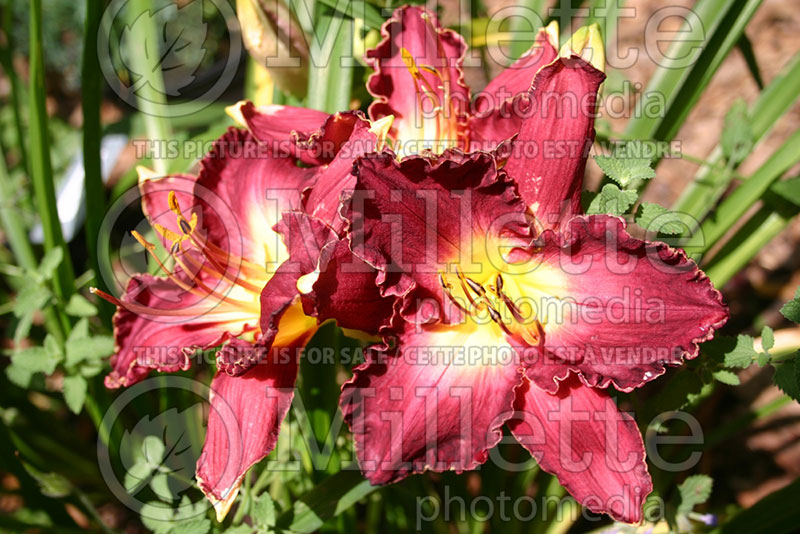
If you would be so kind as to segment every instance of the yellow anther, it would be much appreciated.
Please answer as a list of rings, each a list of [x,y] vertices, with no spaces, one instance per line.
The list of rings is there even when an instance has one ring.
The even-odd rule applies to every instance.
[[[182,214],[176,193],[174,191],[170,191],[168,195],[168,204],[170,211],[171,211],[180,217],[182,217]]]
[[[155,245],[147,241],[138,231],[132,230],[131,233],[140,245],[146,249],[146,250],[151,251],[155,249]]]
[[[153,223],[152,226],[157,233],[158,233],[168,241],[172,243],[179,242],[183,239],[183,236],[157,223]]]

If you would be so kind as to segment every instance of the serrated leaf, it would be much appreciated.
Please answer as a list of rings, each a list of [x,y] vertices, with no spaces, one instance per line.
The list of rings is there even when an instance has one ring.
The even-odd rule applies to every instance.
[[[736,164],[742,161],[749,153],[753,145],[753,136],[749,120],[747,116],[747,103],[743,100],[739,99],[732,106],[726,115],[724,122],[724,127],[721,136],[721,144],[724,156],[729,163]]]
[[[72,486],[67,478],[57,473],[51,472],[48,473],[40,471],[26,462],[22,462],[24,468],[38,484],[42,494],[49,497],[60,498],[68,496],[72,491]]]
[[[114,349],[114,339],[110,336],[95,336],[68,340],[66,344],[66,365],[73,366],[84,361],[88,361],[99,360],[111,354]]]
[[[124,485],[125,489],[130,495],[135,496],[139,489],[150,476],[152,472],[152,468],[142,457],[129,468],[125,471],[124,480]]]
[[[85,378],[79,375],[65,377],[63,383],[63,393],[66,404],[71,411],[76,414],[80,413],[83,407],[86,397],[88,383]]]
[[[627,158],[599,155],[594,157],[595,161],[607,176],[624,188],[626,188],[635,182],[648,179],[655,177],[655,172],[651,165],[651,160],[647,158]]]
[[[731,371],[727,370],[719,370],[713,373],[713,378],[722,383],[735,386],[741,383],[739,378],[736,374]]]
[[[754,348],[754,339],[750,336],[741,334],[737,336],[735,347],[729,352],[724,355],[724,366],[734,368],[743,368],[747,367],[757,358],[758,354]]]
[[[800,403],[800,365],[797,364],[800,357],[800,352],[798,352],[793,360],[787,361],[783,363],[774,364],[775,370],[773,377],[773,383],[788,396]]]
[[[603,187],[601,191],[591,202],[586,214],[609,214],[618,216],[624,214],[636,201],[638,197],[636,191],[632,191],[620,190],[615,184],[608,184]]]
[[[58,351],[53,351],[52,347],[44,346],[39,346],[31,347],[14,352],[11,357],[13,365],[32,373],[36,373],[41,372],[48,375],[54,372],[58,364],[62,361],[63,357]]]
[[[168,534],[207,534],[211,528],[211,522],[207,519],[197,519],[183,522],[178,525],[171,528],[168,532]]]
[[[159,501],[152,501],[143,505],[140,511],[140,518],[143,525],[155,533],[160,534],[168,532],[173,526],[174,514],[174,510],[169,506]]]
[[[780,312],[786,319],[795,323],[800,323],[800,287],[798,287],[794,298],[782,306]]]
[[[63,260],[63,249],[60,247],[55,247],[47,252],[42,259],[38,268],[38,273],[46,280],[51,280],[56,270]]]
[[[666,209],[658,204],[643,202],[638,211],[635,221],[639,226],[648,231],[673,235],[683,233],[684,226],[679,215]]]
[[[762,336],[761,334],[762,342],[762,347],[764,351],[768,351],[774,347],[774,333],[772,329],[768,326],[764,326],[762,330]]]
[[[713,485],[713,479],[706,475],[694,475],[689,477],[678,487],[681,498],[681,502],[677,510],[677,514],[685,515],[692,511],[694,507],[707,501],[710,496]]]
[[[17,294],[13,312],[16,317],[20,318],[35,311],[43,309],[50,300],[52,296],[52,292],[46,287],[36,283],[29,283]]]
[[[268,531],[275,526],[276,518],[275,505],[270,495],[266,492],[263,492],[253,504],[251,510],[251,514],[260,531]]]
[[[7,367],[5,371],[8,378],[12,383],[22,388],[29,388],[33,377],[35,373],[23,367],[16,365],[12,364]]]
[[[98,311],[96,307],[86,298],[79,294],[75,293],[71,297],[65,308],[65,312],[69,315],[76,317],[89,317],[97,315]]]

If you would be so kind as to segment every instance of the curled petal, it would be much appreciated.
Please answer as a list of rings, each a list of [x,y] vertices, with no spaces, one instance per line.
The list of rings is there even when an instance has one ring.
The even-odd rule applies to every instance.
[[[619,410],[605,391],[589,388],[573,377],[562,383],[556,394],[547,393],[527,381],[517,390],[516,411],[509,425],[512,434],[536,459],[542,469],[557,476],[561,484],[584,506],[596,513],[607,513],[619,522],[636,523],[642,520],[642,505],[646,496],[652,491],[652,482],[647,470],[643,441],[633,417]]]
[[[105,385],[109,388],[129,386],[145,378],[152,369],[168,372],[189,369],[190,357],[194,350],[214,347],[230,337],[257,328],[258,306],[255,302],[250,309],[234,307],[209,295],[200,296],[185,289],[191,286],[191,281],[188,277],[181,275],[182,288],[174,280],[143,274],[132,278],[114,316],[115,352],[111,359],[112,371],[105,377]]]
[[[562,58],[542,68],[536,76],[530,92],[530,105],[524,112],[524,117],[505,170],[519,185],[519,193],[544,228],[554,228],[580,211],[580,196],[586,160],[593,141],[597,91],[606,76],[581,58],[574,56],[570,58]]]
[[[501,427],[512,414],[514,390],[523,380],[513,349],[486,329],[477,328],[469,331],[439,325],[423,327],[417,330],[412,327],[399,337],[396,354],[376,353],[371,356],[371,361],[355,369],[354,377],[342,387],[341,410],[354,436],[360,466],[365,476],[374,484],[397,482],[412,472],[453,470],[459,472],[475,468],[487,459],[488,452],[502,437]]]
[[[211,407],[209,414],[205,443],[197,464],[197,479],[200,488],[215,507],[218,520],[222,520],[234,502],[243,478],[249,468],[270,453],[277,442],[280,426],[288,411],[292,401],[297,370],[296,345],[287,347],[285,359],[277,359],[254,366],[245,376],[233,377],[219,371],[212,382]]]
[[[329,117],[327,113],[309,108],[280,105],[257,106],[249,101],[240,101],[234,106],[227,108],[230,115],[242,126],[246,127],[257,141],[268,146],[273,152],[295,154],[296,139],[307,136],[321,127]]]
[[[570,370],[578,372],[586,385],[604,388],[611,384],[621,391],[629,391],[663,374],[666,366],[680,365],[684,359],[697,357],[699,343],[713,338],[714,332],[725,323],[729,315],[720,295],[702,271],[684,253],[663,243],[638,240],[627,233],[623,219],[606,216],[576,217],[567,224],[561,237],[547,232],[537,253],[542,264],[562,273],[563,285],[549,301],[550,308],[544,330],[544,355],[541,361],[528,369],[528,377],[543,389],[553,392],[558,388],[557,382],[567,376]]]
[[[375,71],[368,80],[367,88],[375,98],[369,109],[370,117],[375,120],[392,114],[395,118],[391,134],[403,146],[411,142],[417,146],[409,150],[398,148],[398,153],[404,154],[418,152],[423,148],[433,148],[435,152],[441,152],[437,147],[462,147],[470,98],[469,91],[463,80],[462,65],[467,46],[463,39],[455,32],[442,28],[434,15],[416,6],[405,6],[395,11],[392,17],[383,26],[381,31],[383,39],[376,48],[366,51],[366,61]]]
[[[377,284],[378,271],[354,255],[350,250],[346,240],[334,240],[327,245],[316,273],[310,290],[303,295],[303,302],[306,313],[315,317],[320,323],[330,319],[335,319],[338,325],[343,328],[358,330],[375,335],[389,327],[396,312],[396,299],[383,296]]]
[[[337,237],[332,230],[320,221],[309,217],[301,212],[286,212],[275,229],[283,238],[289,252],[288,259],[280,265],[262,291],[260,301],[261,318],[260,323],[261,335],[255,344],[253,350],[236,350],[238,347],[225,347],[217,353],[217,365],[219,370],[233,376],[242,375],[262,361],[276,342],[283,346],[296,339],[316,330],[316,321],[303,313],[297,283],[300,278],[316,269],[324,245]]]
[[[439,274],[448,271],[450,264],[463,265],[486,253],[487,234],[492,238],[524,236],[528,228],[524,213],[525,208],[507,177],[496,170],[494,159],[487,153],[462,154],[454,151],[437,158],[411,156],[397,163],[392,153],[387,152],[365,156],[358,161],[354,169],[358,178],[353,196],[345,205],[344,214],[350,220],[351,247],[355,254],[380,271],[378,281],[386,295],[406,297],[408,314],[425,321],[449,317]],[[420,317],[420,307],[425,303],[427,318]]]

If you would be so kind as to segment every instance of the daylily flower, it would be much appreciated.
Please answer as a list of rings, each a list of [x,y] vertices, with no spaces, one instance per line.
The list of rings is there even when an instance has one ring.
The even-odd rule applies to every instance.
[[[459,80],[463,42],[418,8],[402,8],[384,28],[385,41],[367,56],[375,59],[377,71],[370,80],[370,89],[379,99],[370,109],[372,118],[394,115],[393,139],[437,139],[432,151],[399,160],[391,150],[363,155],[355,165],[355,190],[344,209],[352,252],[381,273],[375,278],[383,295],[399,298],[401,319],[383,351],[375,352],[344,386],[341,407],[355,438],[361,468],[372,483],[389,483],[428,469],[461,471],[478,467],[501,438],[504,423],[545,470],[554,474],[582,505],[628,523],[641,520],[641,503],[653,487],[644,459],[644,445],[633,418],[617,409],[606,388],[629,392],[698,354],[698,346],[728,319],[727,309],[707,278],[682,251],[630,236],[621,218],[581,215],[580,194],[588,150],[592,143],[596,93],[603,80],[602,48],[593,29],[579,30],[559,55],[555,51],[552,26],[538,35],[539,60],[529,55],[520,60],[521,69],[504,72],[492,85],[510,87],[512,95],[481,118],[468,116],[454,94],[469,95]],[[416,125],[423,94],[436,102],[433,118]],[[490,140],[494,147],[514,137],[499,153],[463,152]],[[524,113],[503,117],[503,109],[516,105]],[[420,50],[427,54],[425,62],[416,59]]]
[[[231,128],[202,161],[198,176],[175,175],[162,177],[140,168],[140,187],[143,211],[169,253],[169,261],[158,257],[155,246],[135,231],[134,237],[148,250],[167,276],[134,275],[120,300],[97,289],[98,294],[118,306],[114,319],[116,346],[106,387],[130,386],[146,377],[152,369],[169,372],[188,369],[193,352],[217,347],[217,372],[211,384],[211,404],[206,439],[196,473],[199,486],[216,508],[218,519],[224,517],[235,499],[245,472],[274,448],[281,423],[290,407],[298,366],[297,355],[325,317],[325,302],[310,307],[306,315],[296,286],[301,277],[319,268],[322,248],[340,240],[330,225],[338,199],[338,183],[351,179],[352,158],[378,147],[381,125],[374,126],[357,112],[323,117],[311,139],[305,140],[304,149],[314,150],[313,144],[336,138],[336,157],[323,166],[300,167],[295,157],[259,143],[249,132]],[[373,306],[373,313],[342,319],[340,325],[376,333],[390,319],[391,307],[383,303],[374,279],[376,271],[363,269],[330,288],[325,297],[341,306]],[[337,274],[336,267],[325,267],[331,277]],[[279,123],[272,126],[276,132],[283,126]],[[316,214],[313,219],[301,210]],[[352,259],[345,243],[346,257]]]

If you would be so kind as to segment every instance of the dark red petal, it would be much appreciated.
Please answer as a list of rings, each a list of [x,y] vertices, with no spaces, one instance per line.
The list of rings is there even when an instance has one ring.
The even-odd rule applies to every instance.
[[[318,275],[309,293],[303,295],[303,302],[306,313],[317,318],[320,323],[333,318],[340,327],[361,331],[371,334],[377,334],[390,325],[395,313],[395,299],[383,296],[377,284],[378,271],[352,254],[346,240],[337,240],[328,244],[323,252]]]
[[[318,168],[314,176],[314,184],[310,190],[305,203],[305,210],[315,217],[320,219],[337,231],[342,230],[344,222],[339,216],[340,198],[343,193],[351,191],[355,184],[356,178],[352,172],[353,164],[357,158],[367,153],[375,151],[377,144],[377,136],[370,131],[370,124],[365,118],[357,117],[357,119],[351,127],[349,137],[340,142],[335,144],[335,156],[329,164]],[[317,140],[313,142],[325,146],[330,140]]]
[[[524,235],[528,227],[524,215],[525,207],[514,191],[514,186],[504,174],[497,172],[494,160],[488,153],[463,154],[449,151],[439,158],[411,156],[398,162],[390,152],[362,157],[354,168],[358,178],[353,198],[345,206],[344,213],[351,222],[351,247],[354,253],[382,272],[378,280],[387,295],[406,297],[412,314],[418,312],[418,305],[424,301],[436,305],[427,319],[432,320],[447,313],[438,273],[448,269],[448,265],[469,263],[468,251],[477,256],[484,252],[482,240],[499,240],[510,232],[515,236]]]
[[[470,150],[491,150],[501,142],[511,138],[520,131],[529,103],[529,94],[534,78],[541,68],[553,62],[558,56],[557,44],[550,41],[554,38],[543,27],[538,33],[535,42],[527,52],[488,84],[484,90],[475,96],[473,114],[469,122]]]
[[[200,488],[215,507],[219,521],[224,517],[235,499],[244,476],[250,467],[269,454],[277,442],[280,426],[288,411],[292,401],[297,369],[296,346],[290,346],[284,359],[277,359],[255,366],[245,376],[233,377],[219,371],[212,382],[211,408],[209,414],[206,437],[202,453],[198,460],[196,477]]]
[[[240,119],[257,140],[266,145],[276,153],[287,153],[296,155],[296,140],[306,138],[310,133],[319,129],[330,118],[327,113],[309,108],[278,105],[273,105],[258,107],[251,102],[247,101],[238,103],[235,109]]]
[[[213,244],[266,270],[271,263],[275,266],[284,259],[277,234],[269,230],[279,222],[284,211],[300,208],[303,189],[311,185],[313,170],[298,167],[293,158],[267,151],[245,130],[230,128],[226,134],[216,141],[210,152],[201,162],[201,169],[195,190],[196,203],[201,209],[209,239]]]
[[[561,484],[584,506],[597,513],[607,513],[619,522],[636,523],[642,520],[642,506],[645,498],[652,490],[652,482],[647,470],[643,441],[634,420],[629,414],[619,411],[614,402],[604,391],[586,387],[574,377],[562,383],[556,395],[542,391],[528,381],[517,390],[516,413],[509,425],[512,434],[536,459],[542,469],[557,476]]]
[[[553,37],[546,28],[541,28],[538,32],[535,40],[530,49],[506,69],[490,81],[481,94],[491,96],[490,100],[484,100],[485,103],[494,103],[491,107],[496,108],[501,103],[520,94],[527,94],[530,89],[535,76],[541,68],[553,62],[558,56],[558,42],[552,42]],[[485,105],[480,98],[476,98],[476,104]]]
[[[543,389],[555,392],[558,380],[567,376],[569,370],[578,371],[586,384],[603,388],[612,383],[618,390],[629,391],[663,374],[667,365],[680,365],[684,358],[694,358],[699,352],[698,344],[712,338],[715,331],[725,323],[729,315],[720,295],[705,275],[686,254],[663,243],[641,241],[627,234],[623,219],[607,216],[576,217],[566,225],[564,235],[558,238],[552,233],[545,234],[543,247],[538,251],[544,264],[559,269],[565,280],[558,305],[563,312],[560,318],[556,316],[544,326],[546,354],[540,363],[528,368],[528,377]]]
[[[260,362],[268,352],[273,343],[283,335],[301,335],[316,329],[316,320],[303,314],[297,284],[299,278],[315,270],[325,244],[337,238],[331,229],[319,220],[311,218],[301,212],[286,212],[274,229],[283,237],[290,257],[280,265],[261,292],[261,336],[257,341],[255,351],[239,351],[234,347],[221,349],[217,355],[217,368],[233,376],[241,375]]]
[[[586,160],[593,141],[597,91],[606,76],[576,55],[571,58],[562,58],[542,68],[536,76],[530,94],[531,102],[504,170],[518,183],[520,194],[544,228],[555,228],[559,223],[580,212],[580,196]]]
[[[250,310],[234,307],[211,296],[202,297],[187,291],[171,280],[144,274],[132,277],[114,317],[116,349],[111,359],[112,370],[105,379],[105,387],[112,388],[131,385],[145,378],[152,369],[168,372],[188,369],[191,363],[189,358],[195,349],[205,349],[216,346],[228,338],[257,327],[258,315],[258,305],[254,302],[254,308]],[[180,275],[184,283],[191,283],[187,276]]]
[[[453,470],[458,472],[475,468],[487,459],[488,452],[502,437],[501,426],[510,417],[515,395],[513,390],[521,384],[522,377],[515,353],[503,340],[481,331],[468,333],[465,338],[462,329],[441,325],[421,327],[417,331],[409,324],[409,330],[399,337],[397,354],[374,353],[369,362],[356,368],[352,379],[343,385],[340,405],[343,415],[353,433],[360,466],[365,476],[375,485],[398,481],[413,472]],[[493,364],[480,358],[492,355],[498,346],[505,349]],[[448,355],[461,355],[461,360],[446,360]],[[466,345],[474,351],[458,351]]]
[[[430,143],[436,141],[435,114],[432,110],[433,99],[427,95],[411,75],[403,57],[403,49],[407,50],[429,87],[429,94],[434,94],[442,105],[446,121],[451,121],[457,134],[461,135],[464,129],[470,100],[469,91],[463,80],[462,65],[467,46],[462,37],[455,32],[441,28],[435,15],[415,6],[405,6],[396,10],[391,18],[383,26],[381,32],[383,39],[376,48],[366,51],[366,62],[376,70],[368,79],[367,88],[375,98],[369,109],[370,117],[374,120],[390,115],[396,117],[390,134],[401,143],[413,142],[422,147],[421,140]],[[422,67],[432,67],[441,74],[442,79],[427,71]],[[421,150],[404,150],[403,153],[413,153]],[[440,136],[449,135],[439,131]]]

